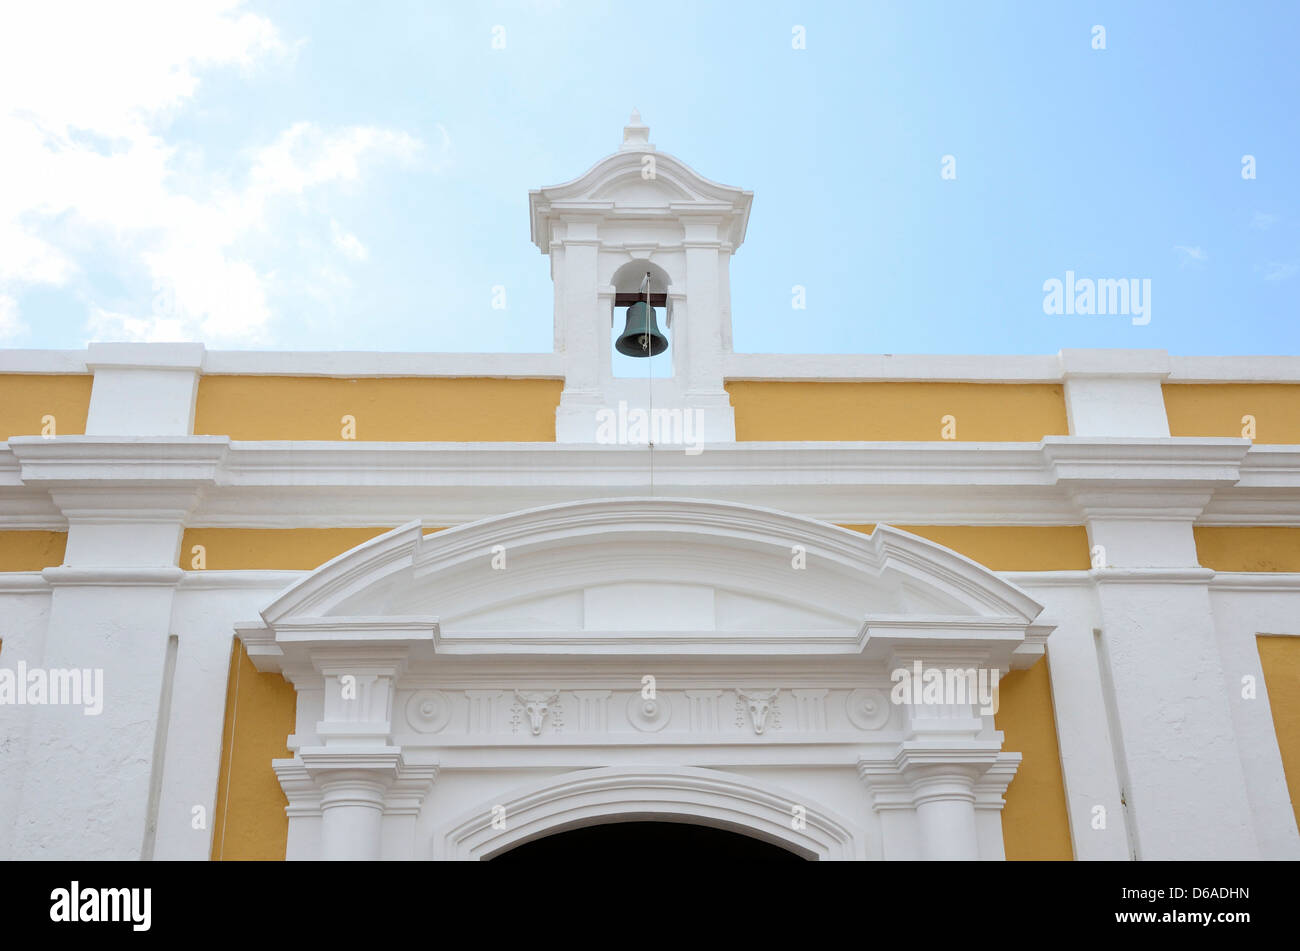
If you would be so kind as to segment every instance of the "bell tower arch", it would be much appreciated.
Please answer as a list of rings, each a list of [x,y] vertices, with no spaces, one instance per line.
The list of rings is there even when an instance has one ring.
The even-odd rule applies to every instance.
[[[565,357],[566,383],[557,412],[557,442],[595,443],[602,411],[618,412],[619,406],[693,412],[703,442],[734,441],[734,417],[722,378],[722,356],[731,349],[730,258],[744,241],[753,193],[711,181],[649,142],[649,129],[633,111],[619,149],[570,182],[530,191],[531,238],[550,259],[554,291],[555,349]],[[670,345],[644,380],[615,376],[611,328],[621,327],[631,293],[646,293],[646,273],[660,326],[670,330]]]

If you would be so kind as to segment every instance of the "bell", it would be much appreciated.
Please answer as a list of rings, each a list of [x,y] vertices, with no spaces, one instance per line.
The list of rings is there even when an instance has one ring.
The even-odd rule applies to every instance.
[[[632,357],[648,357],[660,354],[668,348],[668,341],[658,327],[655,317],[655,310],[643,301],[639,301],[628,307],[625,329],[616,341],[615,347],[620,353]]]

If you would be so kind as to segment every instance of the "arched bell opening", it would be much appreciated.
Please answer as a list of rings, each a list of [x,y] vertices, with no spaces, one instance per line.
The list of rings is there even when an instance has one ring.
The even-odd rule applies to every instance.
[[[663,268],[645,259],[625,263],[614,274],[611,283],[615,290],[611,313],[611,361],[613,376],[618,378],[673,377],[675,360],[672,345],[672,311],[669,290],[673,280]]]

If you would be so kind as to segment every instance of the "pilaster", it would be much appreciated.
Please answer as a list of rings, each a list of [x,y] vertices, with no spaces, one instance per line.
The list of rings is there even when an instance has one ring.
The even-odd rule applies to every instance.
[[[1088,528],[1101,621],[1098,649],[1116,721],[1113,725],[1132,846],[1140,859],[1240,859],[1260,856],[1239,756],[1208,588],[1215,572],[1199,566],[1192,526],[1217,488],[1237,484],[1249,441],[1234,439],[1130,439],[1048,440],[1043,448],[1059,484],[1068,491]]]

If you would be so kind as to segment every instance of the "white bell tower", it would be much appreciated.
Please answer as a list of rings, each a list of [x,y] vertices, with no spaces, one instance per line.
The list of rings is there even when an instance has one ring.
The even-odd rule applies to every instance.
[[[744,241],[753,193],[708,180],[671,155],[657,151],[649,141],[649,130],[634,110],[619,149],[570,182],[530,191],[531,238],[550,259],[554,293],[555,349],[565,357],[567,377],[557,414],[557,442],[597,443],[601,419],[627,408],[660,412],[691,410],[698,438],[704,442],[735,441],[734,415],[722,379],[722,356],[731,349],[729,258]],[[612,328],[623,320],[625,303],[634,295],[645,293],[647,272],[651,297],[661,322],[672,331],[668,352],[654,359],[653,379],[620,378],[613,375]]]

